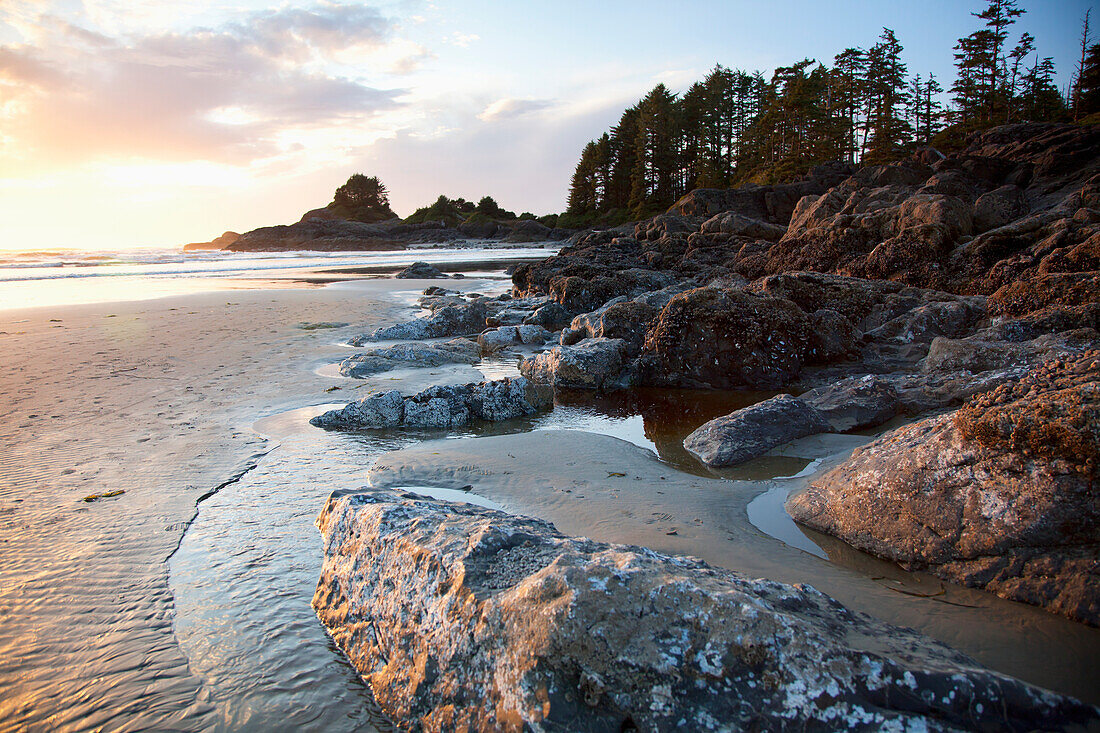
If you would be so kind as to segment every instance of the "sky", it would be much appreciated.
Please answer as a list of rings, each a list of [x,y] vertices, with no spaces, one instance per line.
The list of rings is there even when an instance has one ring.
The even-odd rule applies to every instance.
[[[659,81],[680,92],[716,65],[766,72],[806,57],[827,62],[847,46],[872,46],[884,25],[898,33],[911,74],[932,72],[948,87],[953,76],[952,46],[981,23],[970,15],[986,6],[979,0],[746,0],[661,2],[609,0],[443,0],[370,3],[314,0],[0,0],[0,249],[161,247],[211,239],[225,231],[296,222],[305,211],[327,204],[335,188],[357,171],[382,178],[397,214],[406,215],[442,194],[476,200],[490,194],[505,208],[542,214],[563,210],[570,177],[581,149]],[[1081,20],[1091,0],[1019,0],[1028,13],[1011,30],[1035,35],[1039,55],[1054,57],[1060,86],[1068,83],[1078,52]]]

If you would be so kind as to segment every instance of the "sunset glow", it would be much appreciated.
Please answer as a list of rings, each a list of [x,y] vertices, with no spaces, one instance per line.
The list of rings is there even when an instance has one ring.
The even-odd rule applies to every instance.
[[[264,225],[294,222],[306,209],[325,204],[333,188],[358,169],[379,175],[388,183],[395,210],[403,216],[439,196],[494,196],[507,208],[545,213],[560,211],[576,155],[587,140],[613,123],[621,109],[658,81],[680,91],[716,63],[766,71],[795,57],[831,58],[852,37],[872,40],[884,24],[903,28],[910,65],[950,78],[950,47],[972,22],[966,2],[841,4],[786,1],[764,13],[752,3],[701,2],[678,18],[662,5],[646,3],[556,4],[554,13],[534,4],[395,2],[372,5],[334,2],[246,3],[10,0],[0,10],[0,249],[171,246]],[[1087,2],[1076,0],[1038,9],[1021,21],[1054,55],[1063,85],[1072,66],[1073,34]],[[617,38],[612,28],[627,15],[638,44]],[[774,13],[804,21],[778,33]],[[661,54],[649,53],[648,43],[661,44]]]

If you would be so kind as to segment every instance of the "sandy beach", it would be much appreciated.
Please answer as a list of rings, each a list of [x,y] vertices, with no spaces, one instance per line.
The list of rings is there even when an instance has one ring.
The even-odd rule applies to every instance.
[[[323,400],[332,382],[313,373],[313,368],[340,353],[331,330],[299,328],[303,322],[355,322],[359,328],[392,320],[399,304],[389,293],[420,288],[405,281],[372,281],[367,291],[342,287],[218,292],[138,302],[6,311],[0,314],[0,371],[2,382],[0,444],[1,538],[0,718],[13,728],[89,729],[208,728],[211,709],[175,640],[166,561],[175,550],[201,499],[252,467],[270,445],[250,428],[260,416]],[[121,490],[126,493],[85,503],[84,497]]]

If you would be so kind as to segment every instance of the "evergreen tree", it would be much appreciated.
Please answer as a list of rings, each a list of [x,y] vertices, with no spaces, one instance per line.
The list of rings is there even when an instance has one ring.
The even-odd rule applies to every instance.
[[[396,216],[389,206],[388,192],[383,183],[375,176],[368,177],[360,173],[355,173],[346,182],[336,190],[330,207],[337,213],[347,219],[366,222],[374,222],[392,218]]]
[[[636,162],[631,170],[630,209],[638,216],[643,216],[645,212],[669,206],[674,202],[678,189],[675,183],[679,151],[679,128],[675,98],[663,84],[658,84],[638,105],[635,148]]]
[[[958,41],[955,58],[958,75],[952,88],[955,104],[956,121],[969,128],[991,125],[1002,119],[1009,98],[1008,81],[1008,65],[1004,50],[1009,28],[1025,11],[1016,7],[1016,0],[990,0],[984,12],[971,14],[985,22],[985,27]]]
[[[862,113],[866,103],[867,55],[861,48],[849,48],[834,57],[834,65],[831,76],[830,95],[830,108],[839,122],[842,132],[841,154],[845,162],[854,163],[863,147],[863,140],[866,129]]]
[[[1100,112],[1100,44],[1094,44],[1088,49],[1082,71],[1078,97],[1078,115],[1080,119]]]
[[[868,53],[866,91],[869,104],[869,133],[865,159],[869,161],[887,161],[895,159],[897,155],[910,141],[911,129],[898,108],[905,106],[907,99],[907,67],[901,60],[902,46],[891,29],[884,28],[880,40]]]
[[[1034,39],[1030,34],[1025,32],[1021,36],[1018,43],[1009,55],[1011,63],[1008,81],[1006,89],[1005,121],[1009,122],[1019,115],[1020,97],[1020,86],[1022,82],[1022,63],[1031,52],[1035,50]]]
[[[1077,66],[1072,84],[1072,98],[1071,103],[1075,121],[1080,120],[1082,110],[1081,99],[1085,69],[1087,58],[1087,50],[1090,38],[1089,27],[1091,8],[1086,11],[1083,19],[1082,28],[1080,61]]]

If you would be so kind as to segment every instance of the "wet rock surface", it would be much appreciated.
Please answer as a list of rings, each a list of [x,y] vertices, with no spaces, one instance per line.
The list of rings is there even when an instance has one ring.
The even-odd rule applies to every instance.
[[[1100,350],[1053,360],[970,400],[956,412],[922,420],[887,433],[787,502],[787,510],[797,521],[840,538],[861,549],[969,586],[984,588],[1009,599],[1034,604],[1093,625],[1100,625],[1100,503],[1095,490],[1100,442]]]
[[[418,342],[373,349],[347,358],[340,362],[339,373],[344,376],[360,378],[402,367],[434,367],[450,363],[475,364],[480,360],[477,343],[467,339],[457,338],[445,342],[427,344]]]
[[[685,438],[683,446],[708,466],[722,467],[736,465],[763,454],[775,447],[793,440],[829,430],[829,425],[821,414],[801,399],[783,394],[707,422]]]
[[[571,345],[558,346],[521,362],[520,372],[534,383],[548,385],[557,388],[603,390],[614,390],[628,385],[630,376],[624,372],[624,353],[627,345],[620,339],[588,338]]]
[[[663,309],[646,336],[643,353],[649,360],[648,383],[678,386],[724,388],[780,388],[798,374],[808,355],[811,322],[808,316],[792,302],[784,299],[757,296],[737,290],[698,287],[673,297]]]
[[[666,556],[645,549],[564,537],[546,522],[396,491],[334,492],[318,519],[326,556],[312,605],[332,636],[399,728],[411,730],[498,729],[570,730],[789,729],[1055,730],[1096,723],[1099,710],[981,668],[964,656],[910,630],[890,626],[849,610],[813,588],[745,578],[690,558]]]
[[[396,390],[369,395],[340,409],[328,411],[310,420],[313,426],[329,429],[372,429],[402,426],[413,428],[445,428],[461,426],[479,420],[494,422],[532,414],[552,403],[552,394],[521,377],[461,385],[434,386],[411,396],[404,396]]]

